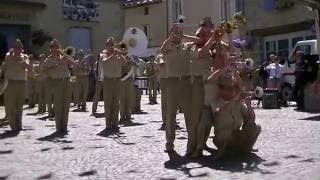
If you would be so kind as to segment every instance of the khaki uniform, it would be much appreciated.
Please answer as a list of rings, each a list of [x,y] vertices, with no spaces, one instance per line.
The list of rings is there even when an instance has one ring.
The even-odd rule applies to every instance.
[[[118,128],[119,104],[120,92],[120,87],[121,79],[120,81],[122,70],[122,64],[119,59],[118,60],[115,56],[110,59],[106,61],[103,61],[107,58],[108,58],[106,54],[105,54],[101,56],[102,62],[104,79],[103,86],[104,102],[105,112],[106,124],[106,128],[111,128],[111,126],[114,128]]]
[[[77,93],[78,95],[77,88],[77,76],[74,74],[76,74],[75,70],[73,66],[71,66],[71,71],[70,84],[71,100],[71,101],[74,105],[75,106],[76,106],[79,100],[77,98]]]
[[[253,146],[256,141],[259,134],[262,128],[254,123],[245,123],[250,120],[248,118],[248,113],[245,105],[241,103],[234,103],[229,109],[228,111],[223,114],[214,116],[215,121],[214,122],[215,136],[213,140],[214,143],[218,149],[218,150],[222,149],[228,152],[237,152],[246,153],[251,151]],[[223,107],[225,102],[219,98],[215,102],[211,104],[212,110]],[[242,125],[242,131],[240,129]]]
[[[37,101],[36,85],[37,83],[36,78],[34,72],[32,72],[28,71],[27,76],[27,86],[28,98],[28,102],[30,107],[34,107]],[[37,64],[39,64],[39,62],[34,60],[32,61],[30,61],[29,65],[34,69]]]
[[[40,63],[39,61],[39,65],[35,67],[35,71],[39,74],[38,75],[36,78],[36,90],[38,101],[38,113],[44,113],[46,110],[46,103],[45,90],[46,78],[47,80],[46,73],[44,72],[42,72],[43,67],[43,63]]]
[[[133,112],[139,113],[140,111],[141,113],[141,97],[143,93],[142,89],[139,88],[139,81],[135,78],[143,76],[143,73],[146,65],[145,64],[143,60],[138,59],[137,61],[136,59],[135,65],[134,82],[134,98],[135,100],[133,106]]]
[[[167,114],[167,81],[167,69],[166,64],[159,64],[158,67],[159,74],[158,75],[160,83],[161,97],[161,104],[162,118],[163,124],[166,124]]]
[[[148,85],[149,103],[152,104],[157,104],[157,94],[158,84],[157,77],[157,73],[156,69],[155,64],[154,62],[151,62],[147,64],[147,66],[145,74],[148,78]]]
[[[76,101],[79,108],[83,109],[81,110],[86,110],[86,104],[88,92],[89,84],[89,80],[90,66],[88,61],[84,61],[82,64],[75,68],[76,82],[76,97],[77,101]]]
[[[55,119],[57,132],[67,132],[68,118],[71,98],[70,83],[70,74],[68,64],[67,62],[61,62],[60,58],[54,57],[49,57],[45,60],[44,65],[46,68],[50,68],[48,71],[48,87],[52,89],[52,91],[53,99]],[[59,63],[58,67],[55,65]]]
[[[5,76],[8,80],[8,84],[4,94],[4,101],[6,112],[7,117],[9,121],[10,128],[14,131],[18,131],[22,129],[22,118],[23,106],[25,98],[26,81],[27,79],[26,69],[23,64],[22,61],[26,62],[27,58],[27,56],[26,55],[22,55],[17,57],[10,56],[6,56],[2,69],[4,70]]]
[[[129,121],[131,118],[131,116],[133,108],[134,100],[135,97],[133,93],[134,93],[134,85],[133,76],[132,76],[127,79],[121,82],[120,89],[120,116],[122,121]],[[132,64],[128,64],[128,65],[123,67],[123,75],[125,72],[129,72],[132,67]]]
[[[201,111],[204,104],[205,89],[204,84],[205,86],[205,78],[208,77],[209,72],[210,74],[210,69],[212,66],[212,61],[209,57],[207,58],[203,58],[199,59],[198,56],[198,49],[193,46],[191,52],[192,61],[191,62],[192,84],[192,97],[191,106],[192,104],[191,111],[191,117],[188,140],[187,150],[187,154],[189,154],[193,153],[196,149],[197,142],[198,126],[200,122],[201,116]]]
[[[167,77],[168,75],[167,84],[167,112],[166,135],[166,141],[167,139],[166,147],[168,151],[173,150],[174,146],[175,135],[176,123],[176,114],[179,106],[183,111],[184,115],[187,129],[189,133],[191,114],[191,90],[190,67],[190,57],[188,52],[183,49],[182,45],[176,46],[169,52],[163,56],[164,59],[167,63]]]
[[[100,100],[101,94],[103,90],[103,73],[102,62],[100,62],[100,58],[97,63],[96,75],[97,77],[95,87],[95,93],[93,98],[92,113],[96,113],[97,108],[99,100]]]

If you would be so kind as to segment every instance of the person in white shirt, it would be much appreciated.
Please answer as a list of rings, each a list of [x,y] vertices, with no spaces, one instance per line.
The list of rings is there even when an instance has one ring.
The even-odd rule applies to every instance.
[[[278,88],[276,89],[280,90],[283,74],[284,65],[279,64],[279,59],[276,55],[272,54],[270,56],[270,59],[272,63],[266,67],[266,69],[269,75],[268,80],[267,87],[270,88]]]

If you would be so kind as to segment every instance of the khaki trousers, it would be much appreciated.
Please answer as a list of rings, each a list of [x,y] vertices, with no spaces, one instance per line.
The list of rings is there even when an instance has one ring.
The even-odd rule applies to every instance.
[[[94,114],[97,110],[98,103],[100,99],[102,90],[103,90],[103,81],[98,81],[97,79],[95,87],[95,94],[93,100],[92,111]]]
[[[167,78],[160,78],[160,82],[161,98],[161,104],[162,118],[163,124],[166,124],[166,121],[167,117],[166,119],[167,107]]]
[[[254,123],[249,123],[251,124],[247,124],[243,125],[242,130],[238,130],[233,132],[231,136],[228,139],[224,138],[220,138],[219,134],[215,135],[213,142],[218,149],[218,150],[223,149],[228,153],[233,153],[231,154],[240,153],[250,153],[261,131],[261,126]]]
[[[175,136],[176,122],[176,114],[179,106],[183,110],[187,131],[189,132],[191,116],[191,84],[190,77],[186,77],[176,78],[171,77],[167,79],[167,113],[166,134],[166,147],[168,150],[173,149],[174,145]]]
[[[53,90],[52,85],[50,79],[46,79],[45,82],[45,100],[47,105],[48,113],[49,117],[53,117],[54,115],[54,111],[53,102],[54,88]]]
[[[28,92],[28,103],[30,106],[34,106],[35,105],[37,100],[36,87],[36,80],[35,80],[31,78],[30,79],[29,78],[27,82]]]
[[[43,113],[46,111],[46,105],[45,88],[45,80],[38,80],[36,83],[36,91],[38,99],[38,112]]]
[[[157,93],[158,85],[157,78],[152,78],[154,77],[150,78],[149,77],[148,84],[149,99],[149,103],[152,104],[156,104],[157,102]]]
[[[25,98],[25,93],[26,85],[25,81],[21,81],[9,80],[9,81],[4,94],[4,100],[6,115],[9,121],[10,126],[13,131],[18,131],[22,129],[22,118],[23,106]]]
[[[136,113],[137,112],[141,111],[141,99],[142,93],[143,93],[141,89],[140,89],[136,86],[134,86],[135,101],[133,105],[134,106],[133,109]]]
[[[71,98],[70,81],[69,77],[64,79],[50,79],[50,85],[54,92],[53,93],[53,99],[55,118],[56,128],[57,132],[67,132],[68,119],[70,104]]]
[[[70,84],[71,98],[71,102],[74,103],[75,106],[77,102],[78,103],[77,95],[78,93],[76,86],[77,87],[78,80],[77,78],[75,82],[71,82]]]
[[[188,133],[187,153],[187,154],[191,154],[192,153],[196,150],[197,140],[198,126],[200,121],[201,115],[201,110],[204,103],[204,81],[202,76],[198,76],[200,77],[194,77],[193,79],[192,88],[192,92],[191,111],[191,116],[190,127]]]
[[[210,134],[211,129],[213,125],[214,120],[213,118],[212,111],[210,106],[202,106],[201,113],[201,117],[200,121],[198,125],[197,134],[197,143],[196,147],[197,151],[202,152],[206,144],[208,138]]]
[[[112,125],[114,128],[118,128],[119,121],[118,123],[119,110],[120,86],[121,81],[120,78],[109,78],[105,77],[104,79],[103,86],[104,106],[105,108],[106,128],[111,128]]]
[[[89,77],[85,75],[86,76],[77,76],[76,90],[77,94],[76,96],[78,107],[86,108],[86,104],[88,92],[89,84]]]
[[[121,81],[120,90],[120,114],[121,120],[130,120],[131,118],[133,104],[135,99],[134,98],[134,86],[133,79],[130,78],[126,80],[122,82]]]

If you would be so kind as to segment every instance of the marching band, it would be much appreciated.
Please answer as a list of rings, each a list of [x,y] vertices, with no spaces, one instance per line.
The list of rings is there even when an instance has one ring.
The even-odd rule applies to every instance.
[[[135,77],[144,74],[148,79],[148,88],[150,104],[157,104],[158,81],[160,83],[161,97],[162,125],[159,130],[165,130],[166,139],[165,152],[173,153],[176,127],[176,116],[178,109],[183,111],[188,137],[186,156],[195,158],[201,156],[213,125],[215,134],[213,142],[218,149],[218,158],[235,151],[246,153],[251,152],[262,128],[255,123],[255,115],[251,105],[251,97],[250,90],[243,67],[239,68],[239,63],[248,64],[244,67],[252,67],[252,60],[245,60],[239,61],[239,49],[232,44],[232,32],[246,20],[242,17],[236,14],[233,22],[226,22],[215,28],[210,19],[204,19],[200,24],[195,36],[185,35],[181,24],[174,24],[167,39],[163,43],[158,54],[146,64],[128,51],[128,46],[134,46],[137,42],[130,41],[117,44],[113,37],[106,39],[104,48],[100,53],[94,67],[90,61],[93,56],[90,52],[86,55],[81,49],[77,54],[71,46],[63,50],[58,40],[52,40],[50,44],[50,53],[47,57],[43,54],[37,58],[24,54],[21,41],[17,40],[14,48],[9,51],[1,68],[8,83],[4,94],[6,114],[12,130],[18,132],[22,127],[22,109],[24,102],[24,95],[27,81],[31,93],[29,103],[31,109],[37,101],[38,107],[37,113],[43,113],[48,110],[49,117],[54,118],[56,125],[56,132],[64,134],[68,133],[68,120],[70,103],[74,102],[81,111],[86,111],[86,105],[89,82],[89,73],[94,69],[96,78],[95,91],[92,108],[92,115],[96,115],[99,100],[103,91],[104,108],[106,131],[119,132],[119,112],[121,124],[131,120],[131,114],[141,110],[141,91]]]

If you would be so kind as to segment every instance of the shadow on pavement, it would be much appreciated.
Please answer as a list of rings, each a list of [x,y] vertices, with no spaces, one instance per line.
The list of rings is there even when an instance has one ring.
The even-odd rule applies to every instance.
[[[36,139],[39,141],[48,141],[58,143],[64,143],[69,144],[67,143],[71,143],[74,141],[69,141],[64,139],[67,134],[68,133],[59,133],[55,132],[50,135],[40,138]]]
[[[113,138],[120,137],[119,135],[124,134],[125,133],[122,133],[113,129],[105,129],[103,130],[96,135],[103,137],[108,137],[112,135],[116,136]]]
[[[52,175],[53,174],[50,173],[43,175],[37,178],[37,180],[50,179],[51,179]]]
[[[318,116],[313,116],[301,119],[298,120],[303,120],[316,121],[320,121],[320,115],[316,115]]]
[[[13,151],[14,150],[0,150],[0,154],[11,154]]]
[[[79,174],[78,176],[82,177],[87,176],[91,176],[97,174],[97,171],[95,170],[89,170],[91,171],[86,171]]]
[[[0,124],[0,128],[4,127],[9,125],[9,122],[7,121],[1,121]]]
[[[17,136],[19,133],[20,132],[12,131],[5,131],[4,133],[0,134],[0,139],[12,138]]]
[[[207,176],[206,173],[194,176],[189,172],[193,169],[206,167],[212,169],[223,171],[236,172],[242,172],[247,173],[254,172],[258,172],[262,174],[273,174],[275,173],[265,170],[264,170],[258,167],[258,165],[265,161],[265,160],[260,157],[254,153],[244,156],[230,157],[226,157],[221,160],[215,160],[215,156],[214,155],[206,156],[194,160],[187,157],[181,156],[179,154],[175,153],[171,153],[169,156],[170,160],[164,163],[165,168],[178,170],[182,172],[190,177],[202,177]],[[187,168],[187,164],[191,162],[196,162],[200,164],[202,166],[198,167],[192,168]],[[215,153],[214,151],[213,154]]]
[[[123,125],[123,127],[128,127],[137,126],[141,126],[146,124],[142,123],[136,123],[132,121],[125,121],[120,123],[122,124],[120,125]]]
[[[95,113],[92,115],[96,118],[104,118],[105,117],[105,113]]]
[[[9,175],[5,176],[0,176],[0,180],[7,180],[9,177]]]

